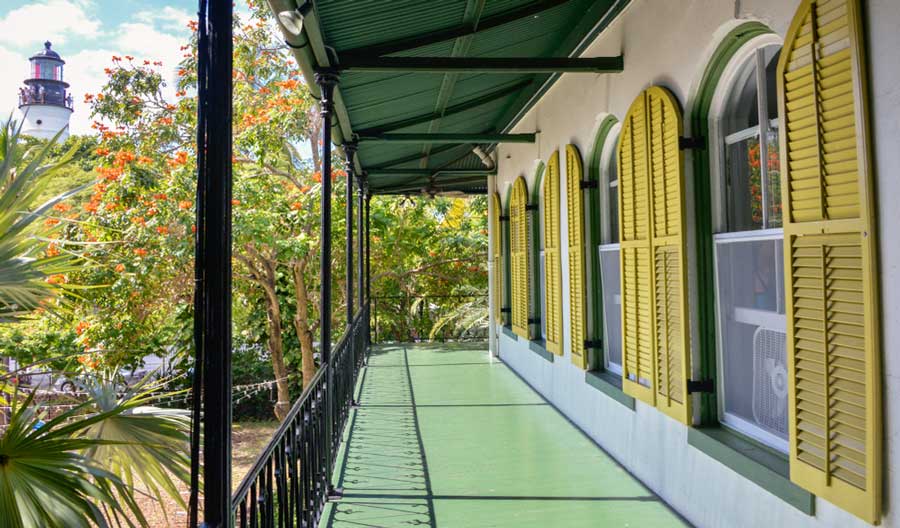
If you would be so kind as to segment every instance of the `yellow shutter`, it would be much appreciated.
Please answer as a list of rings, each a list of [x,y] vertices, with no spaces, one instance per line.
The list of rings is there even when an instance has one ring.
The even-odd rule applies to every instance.
[[[502,213],[502,208],[499,194],[495,192],[491,197],[492,203],[491,225],[492,247],[491,263],[492,265],[492,277],[493,281],[492,294],[494,302],[494,318],[498,325],[501,321],[501,310],[503,302],[502,297],[502,271],[501,266],[502,244],[502,235],[500,217]]]
[[[682,130],[681,112],[678,104],[670,92],[660,87],[651,87],[640,94],[631,107],[624,121],[618,147],[621,266],[622,270],[623,388],[625,392],[657,407],[682,423],[691,424],[691,408],[686,386],[690,375],[690,355],[686,287],[683,159],[678,143]]]
[[[530,339],[529,326],[529,298],[528,255],[529,251],[527,221],[527,188],[524,178],[520,176],[513,185],[509,206],[510,226],[512,306],[511,320],[513,332],[526,339]]]
[[[549,159],[545,176],[542,183],[544,200],[543,209],[544,220],[543,224],[545,253],[545,279],[546,291],[545,296],[546,310],[546,347],[548,351],[558,355],[562,355],[562,298],[560,247],[559,203],[559,152],[555,151]]]
[[[779,115],[783,124],[781,137],[786,299],[788,342],[790,445],[791,478],[797,484],[869,522],[878,523],[881,510],[881,384],[877,297],[876,242],[869,152],[861,16],[858,0],[803,1],[793,20],[778,67]]]
[[[571,144],[566,146],[566,185],[569,286],[569,302],[570,306],[569,317],[571,361],[584,370],[589,366],[588,356],[584,347],[586,318],[585,309],[585,300],[584,241],[584,217],[581,186],[582,174],[582,162],[578,148]]]

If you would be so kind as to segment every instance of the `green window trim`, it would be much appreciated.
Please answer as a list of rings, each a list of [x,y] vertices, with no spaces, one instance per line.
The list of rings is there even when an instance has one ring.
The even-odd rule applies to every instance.
[[[631,396],[626,394],[622,389],[622,377],[607,370],[600,371],[594,370],[585,372],[585,382],[592,387],[599,390],[612,399],[633,411],[635,408],[635,399]]]
[[[507,325],[503,325],[501,330],[504,335],[515,341],[518,341],[518,337],[512,330],[511,326]]]
[[[511,327],[511,308],[512,304],[511,289],[511,267],[510,236],[509,206],[512,188],[512,184],[507,189],[505,201],[502,204],[501,226],[502,236],[502,267],[503,283],[502,294],[503,300],[501,312],[501,317],[504,327]]]
[[[693,169],[695,226],[696,232],[694,252],[697,274],[699,354],[701,379],[717,379],[717,352],[715,280],[713,237],[710,145],[707,140],[701,148],[693,151]],[[709,113],[712,102],[724,71],[738,50],[753,38],[773,32],[761,22],[742,23],[730,31],[723,39],[713,54],[705,70],[699,89],[691,107],[691,136],[709,138]],[[704,426],[717,426],[719,422],[717,392],[702,394],[700,400],[700,423]]]
[[[543,161],[539,160],[535,172],[529,203],[532,208],[530,218],[530,232],[532,245],[531,268],[533,280],[532,289],[533,294],[531,302],[534,308],[533,312],[538,321],[533,323],[532,335],[543,344],[542,328],[544,315],[544,306],[541,299],[542,288],[545,288],[543,275],[540,268],[542,244],[541,207],[541,196],[542,182],[545,166]]]
[[[786,456],[726,428],[720,427],[693,427],[688,429],[688,444],[712,458],[809,516],[815,516],[815,495],[790,481],[789,462]]]
[[[588,211],[588,231],[586,235],[588,247],[587,286],[589,293],[587,310],[591,317],[591,333],[595,340],[602,343],[600,348],[591,349],[589,353],[595,356],[590,361],[591,368],[589,372],[606,373],[604,357],[605,336],[603,314],[603,297],[600,264],[597,249],[601,243],[601,210],[600,206],[601,162],[604,146],[613,127],[618,123],[618,119],[610,113],[601,122],[596,133],[588,164],[586,175],[588,181],[596,182],[593,187],[588,189],[587,203]],[[621,383],[619,383],[619,389],[621,393]],[[630,397],[622,393],[623,396]]]

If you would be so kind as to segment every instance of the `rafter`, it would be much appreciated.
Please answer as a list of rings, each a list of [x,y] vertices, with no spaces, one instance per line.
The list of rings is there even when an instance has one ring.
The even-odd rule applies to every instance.
[[[333,68],[338,71],[361,72],[400,72],[423,73],[487,73],[502,74],[517,73],[521,74],[532,73],[615,73],[622,72],[624,68],[623,55],[613,57],[602,57],[574,58],[564,57],[542,58],[520,57],[509,58],[455,57],[389,57],[361,56],[341,58],[340,63]]]

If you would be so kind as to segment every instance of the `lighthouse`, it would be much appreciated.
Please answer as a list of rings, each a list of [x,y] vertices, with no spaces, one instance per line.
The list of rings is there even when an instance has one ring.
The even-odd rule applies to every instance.
[[[73,109],[73,97],[68,91],[69,84],[63,81],[63,67],[65,63],[57,52],[51,49],[51,44],[48,40],[44,45],[44,49],[30,57],[30,75],[24,81],[24,86],[19,89],[19,108],[24,117],[22,133],[44,139],[50,139],[62,130],[60,141],[64,140],[69,136],[68,125]]]

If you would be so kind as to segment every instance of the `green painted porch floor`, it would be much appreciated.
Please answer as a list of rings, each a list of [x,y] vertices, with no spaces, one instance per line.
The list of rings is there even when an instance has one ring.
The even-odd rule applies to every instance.
[[[374,347],[358,388],[360,407],[352,412],[335,472],[338,485],[344,489],[343,499],[328,505],[320,526],[335,527],[573,527],[666,527],[687,526],[662,501],[616,463],[502,363],[490,361],[485,350],[469,345],[401,345]]]

